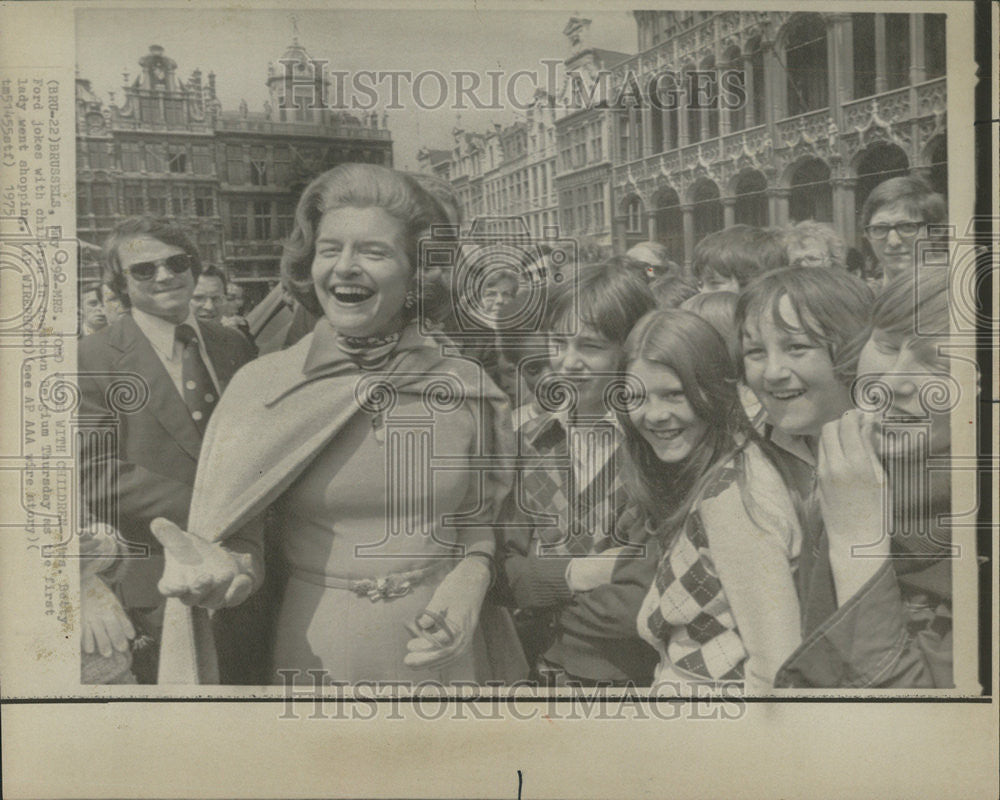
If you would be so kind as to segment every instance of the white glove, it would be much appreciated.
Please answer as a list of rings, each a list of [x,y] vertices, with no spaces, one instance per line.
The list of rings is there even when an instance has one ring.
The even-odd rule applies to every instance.
[[[184,604],[214,609],[239,605],[253,592],[252,555],[232,552],[219,543],[209,542],[182,529],[165,518],[156,518],[150,525],[151,531],[164,548],[166,562],[163,575],[158,584],[160,593],[168,597],[178,597]]]

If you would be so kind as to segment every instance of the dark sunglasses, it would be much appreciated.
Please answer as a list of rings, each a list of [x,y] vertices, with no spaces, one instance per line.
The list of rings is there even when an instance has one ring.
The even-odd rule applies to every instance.
[[[163,265],[174,274],[178,275],[192,269],[194,265],[194,258],[187,254],[175,254],[159,260],[138,262],[129,266],[124,270],[137,281],[148,281],[154,278],[159,265]]]

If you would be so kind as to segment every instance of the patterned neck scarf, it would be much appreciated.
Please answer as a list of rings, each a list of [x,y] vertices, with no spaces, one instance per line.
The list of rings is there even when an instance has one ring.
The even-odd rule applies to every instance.
[[[401,330],[387,336],[377,337],[351,337],[337,334],[335,340],[337,347],[355,363],[361,370],[376,370],[381,369],[387,365],[398,345],[401,337]]]

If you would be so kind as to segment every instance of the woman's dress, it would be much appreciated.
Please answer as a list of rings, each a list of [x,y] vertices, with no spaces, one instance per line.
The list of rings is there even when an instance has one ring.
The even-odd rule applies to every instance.
[[[313,686],[310,669],[325,670],[327,681],[515,681],[527,673],[512,622],[504,610],[486,601],[470,649],[441,669],[413,670],[402,664],[413,625],[461,554],[454,542],[493,549],[495,518],[511,484],[512,435],[507,400],[474,363],[441,354],[447,343],[420,335],[414,324],[405,329],[396,349],[374,369],[365,369],[338,347],[333,329],[321,320],[315,331],[290,349],[253,361],[235,376],[212,417],[202,448],[191,512],[190,532],[253,556],[259,566],[268,552],[267,572],[288,577],[276,596],[269,585],[244,604],[209,619],[203,610],[171,602],[159,682],[178,683],[287,683],[290,678]],[[367,592],[350,581],[366,581],[369,588],[386,575],[409,580],[409,592]],[[460,524],[446,515],[461,512]]]
[[[411,634],[405,627],[421,614],[444,575],[456,563],[446,547],[439,543],[442,516],[459,511],[468,494],[475,491],[472,472],[461,470],[436,470],[422,482],[417,474],[423,457],[471,453],[475,434],[473,416],[464,408],[434,417],[429,425],[396,427],[391,420],[395,416],[427,417],[420,398],[411,398],[394,408],[387,421],[360,409],[283,496],[278,509],[280,547],[290,572],[277,620],[274,669],[321,669],[330,680],[352,682],[363,680],[475,680],[472,651],[444,670],[411,670],[402,663]],[[432,573],[403,597],[373,599],[345,588],[329,587],[330,580],[359,580],[427,569]],[[389,507],[395,490],[392,479],[407,481],[413,490],[394,521]],[[389,458],[390,450],[400,457],[403,474],[396,475]],[[428,516],[429,530],[418,518]]]

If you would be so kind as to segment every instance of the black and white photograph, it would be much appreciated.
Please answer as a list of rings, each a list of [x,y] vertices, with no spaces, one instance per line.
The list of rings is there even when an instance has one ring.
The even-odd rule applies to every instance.
[[[372,6],[22,3],[12,18],[24,38],[0,58],[3,111],[0,350],[4,365],[2,470],[3,586],[0,663],[7,796],[811,797],[991,797],[997,792],[996,677],[996,7],[972,2],[800,2],[746,8],[730,3],[645,8],[502,3]],[[52,772],[28,730],[73,753]]]

